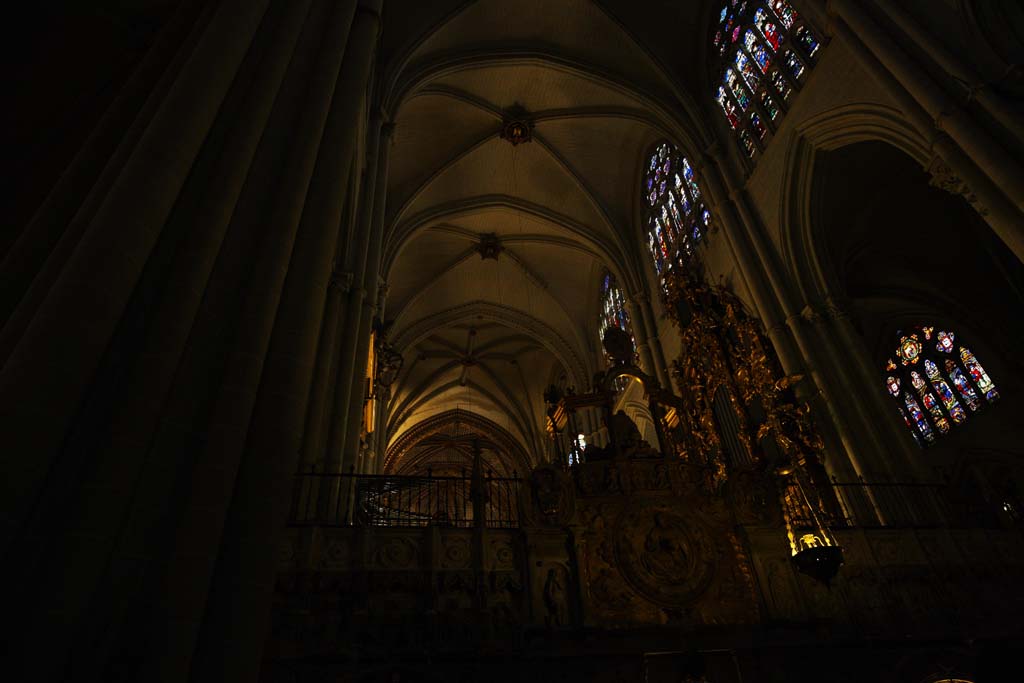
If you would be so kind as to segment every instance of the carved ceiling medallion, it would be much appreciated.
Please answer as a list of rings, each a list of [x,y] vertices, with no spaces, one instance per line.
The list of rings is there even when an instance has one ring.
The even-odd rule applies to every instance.
[[[514,146],[524,143],[529,143],[532,139],[532,130],[534,126],[533,122],[528,119],[526,111],[522,107],[516,106],[509,110],[503,123],[503,127],[501,137],[509,142]]]

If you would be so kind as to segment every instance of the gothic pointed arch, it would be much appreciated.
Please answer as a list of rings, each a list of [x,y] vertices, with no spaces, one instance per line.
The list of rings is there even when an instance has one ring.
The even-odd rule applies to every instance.
[[[430,417],[408,430],[387,448],[382,473],[425,473],[428,468],[439,474],[446,469],[472,468],[472,449],[477,446],[485,451],[486,465],[504,476],[528,472],[536,463],[512,434],[492,420],[470,411],[454,409]]]

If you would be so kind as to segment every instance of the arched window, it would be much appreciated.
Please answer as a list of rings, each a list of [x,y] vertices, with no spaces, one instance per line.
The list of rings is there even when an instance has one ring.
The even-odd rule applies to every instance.
[[[622,291],[618,286],[614,276],[606,270],[601,279],[600,292],[601,306],[598,330],[599,342],[604,339],[605,331],[610,327],[614,326],[628,333],[633,340],[634,350],[636,345],[631,326],[631,321],[625,307],[625,301]]]
[[[646,228],[648,245],[655,267],[664,288],[665,277],[673,269],[687,263],[693,254],[697,244],[710,226],[711,215],[705,206],[702,193],[698,185],[692,166],[676,147],[666,141],[656,145],[648,160],[643,183]]]
[[[895,399],[899,412],[918,443],[922,445],[934,442],[937,436],[949,433],[955,426],[965,423],[970,415],[999,399],[999,394],[994,383],[971,350],[962,343],[953,331],[935,331],[935,327],[925,326],[899,332],[895,355],[887,361],[885,383],[888,393]]]
[[[745,0],[725,0],[718,14],[712,38],[718,70],[714,95],[727,121],[736,134],[745,154],[752,158],[762,150],[775,130],[818,57],[820,44],[812,31],[785,0],[767,0],[760,2]]]
[[[630,319],[625,307],[625,300],[622,291],[618,286],[614,277],[610,272],[606,271],[601,279],[600,291],[601,309],[599,313],[598,331],[599,345],[603,342],[606,330],[610,327],[617,327],[628,333],[633,343],[634,355],[636,351],[636,341],[632,329]],[[614,381],[616,389],[621,392],[628,386],[631,380],[626,376],[621,376]]]

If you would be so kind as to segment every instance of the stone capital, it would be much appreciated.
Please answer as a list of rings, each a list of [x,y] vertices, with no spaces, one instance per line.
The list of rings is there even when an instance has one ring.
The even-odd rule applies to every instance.
[[[979,203],[975,194],[968,185],[937,153],[929,163],[926,170],[930,177],[929,184],[951,194],[961,196],[983,216],[988,214],[987,210]]]

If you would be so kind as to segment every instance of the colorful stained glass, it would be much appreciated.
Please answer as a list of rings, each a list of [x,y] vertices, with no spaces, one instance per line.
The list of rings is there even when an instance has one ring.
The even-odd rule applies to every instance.
[[[660,251],[663,259],[669,259],[668,243],[665,236],[663,228],[659,219],[655,217],[655,233]]]
[[[925,373],[930,381],[935,391],[946,410],[955,423],[963,423],[968,417],[954,395],[945,379],[943,378],[937,365],[932,360],[924,360]]]
[[[952,353],[954,349],[954,343],[955,337],[952,332],[940,331],[937,336],[936,350],[945,353]]]
[[[771,4],[772,9],[776,15],[787,29],[792,29],[793,25],[798,18],[797,14],[785,0],[774,0]]]
[[[762,73],[767,73],[767,69],[771,62],[771,55],[765,47],[757,40],[753,31],[747,30],[744,36],[744,43],[747,51],[757,64]]]
[[[789,99],[792,93],[792,89],[789,83],[780,71],[776,69],[770,75],[770,80],[777,93],[781,96],[784,101]]]
[[[783,58],[784,63],[791,74],[795,79],[799,80],[802,76],[804,72],[804,65],[791,50],[787,50]]]
[[[897,354],[904,366],[910,365],[916,363],[920,355],[922,349],[922,345],[915,333],[910,335],[901,337],[897,352]]]
[[[915,371],[911,373],[911,383],[917,391],[925,408],[931,415],[937,429],[942,433],[946,433],[950,430],[950,425],[936,399],[919,373]]]
[[[751,116],[751,126],[761,140],[763,140],[766,136],[767,130],[757,113],[753,113]]]
[[[766,3],[746,2],[734,3],[724,0],[719,11],[719,20],[713,31],[712,41],[722,59],[719,63],[722,86],[716,86],[715,98],[747,155],[752,159],[760,148],[758,140],[767,140],[770,125],[784,116],[785,108],[778,105],[790,100],[821,48],[821,44],[809,26],[803,24],[787,0],[776,0]],[[754,97],[763,107],[756,118],[750,112]]]
[[[934,434],[918,403],[909,392],[904,392],[904,403],[908,413],[918,431],[925,440],[929,442],[934,441]]]
[[[978,411],[981,404],[977,394],[954,361],[950,360],[946,360],[945,367],[947,373],[963,400],[968,406],[972,412]]]
[[[656,244],[656,239],[653,232],[648,232],[648,246],[652,256],[653,262],[654,260],[656,270],[659,276],[661,275],[663,266],[661,255]]]
[[[886,389],[897,401],[911,423],[912,431],[923,436],[921,418],[939,434],[947,434],[953,424],[966,423],[969,414],[979,411],[983,405],[982,396],[990,402],[997,401],[999,394],[992,380],[971,351],[965,347],[954,345],[955,335],[949,331],[937,331],[933,326],[920,326],[907,333],[900,333],[895,354],[899,364],[891,358],[886,363]],[[904,389],[908,382],[915,390],[912,394]],[[915,414],[915,407],[920,415]]]
[[[804,25],[795,30],[795,40],[803,48],[806,55],[811,58],[815,56],[820,46],[818,42],[811,33]]]
[[[661,224],[666,228],[666,233],[670,240],[674,242],[678,238],[679,224],[671,219],[667,205],[663,204],[661,207]]]
[[[629,317],[625,307],[625,298],[611,273],[606,271],[601,280],[600,292],[602,303],[599,318],[598,332],[599,340],[603,340],[605,332],[611,327],[617,327],[630,335],[635,351],[636,343],[632,330]]]
[[[918,433],[903,407],[897,405],[897,409],[900,416],[905,423],[914,439],[918,444],[919,446],[924,445]]]
[[[761,103],[771,120],[776,120],[778,117],[780,112],[777,106],[767,90],[763,90],[761,93]]]
[[[695,175],[687,159],[683,157],[682,162],[683,175],[691,194],[695,201],[701,197],[701,192],[698,185],[697,186]]]
[[[784,42],[784,37],[773,22],[768,21],[768,15],[766,11],[762,9],[758,9],[755,13],[754,18],[754,24],[761,33],[771,50],[777,51]]]
[[[751,91],[756,91],[760,83],[760,77],[756,69],[753,64],[742,51],[737,51],[735,57],[734,61],[736,69],[742,76],[744,81]]]
[[[727,69],[724,77],[725,83],[733,95],[741,110],[745,112],[749,108],[750,102],[750,98],[742,84],[732,69]]]
[[[684,224],[683,216],[680,210],[673,194],[670,191],[668,199],[668,207],[674,222],[678,226],[683,226]]]
[[[748,156],[753,157],[756,152],[756,147],[752,138],[746,130],[742,130],[740,133],[740,140]]]
[[[729,122],[732,128],[735,129],[739,127],[740,120],[734,104],[729,99],[724,88],[719,86],[716,98],[720,105],[726,118]]]
[[[686,158],[676,149],[668,143],[662,143],[656,147],[648,164],[643,191],[650,205],[647,211],[648,231],[648,246],[658,274],[664,278],[676,265],[685,265],[704,232],[699,221],[710,219],[701,201],[702,194],[692,167]],[[732,106],[732,102],[724,90],[720,89],[723,107]],[[647,183],[652,177],[656,183],[653,199]],[[662,287],[666,286],[663,278]]]
[[[960,347],[960,357],[967,371],[974,383],[990,403],[1000,398],[994,384],[978,361],[970,350],[965,347]]]

